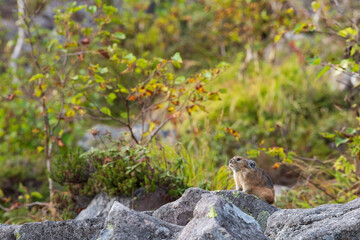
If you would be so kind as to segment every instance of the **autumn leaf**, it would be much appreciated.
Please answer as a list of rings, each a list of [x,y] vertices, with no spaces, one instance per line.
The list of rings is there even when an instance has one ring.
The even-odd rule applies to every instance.
[[[102,49],[99,49],[98,52],[103,56],[108,59],[110,58],[110,57],[107,51]]]
[[[81,40],[81,44],[86,45],[90,43],[90,39],[87,37],[82,39]]]
[[[10,101],[14,99],[16,95],[14,94],[16,93],[11,93],[13,94],[9,94],[7,97],[7,100]]]
[[[191,78],[186,82],[187,84],[191,83],[196,82],[196,79],[195,78]]]
[[[34,129],[32,129],[32,133],[36,134],[40,132],[40,130],[36,128]]]
[[[166,110],[168,110],[168,112],[172,113],[176,110],[175,109],[174,107],[170,107]]]
[[[202,93],[205,93],[206,92],[202,85],[200,84],[196,86],[196,90]]]
[[[77,56],[80,61],[84,61],[84,54],[82,53],[80,54],[77,55]]]
[[[99,130],[94,129],[90,129],[89,133],[94,136],[97,136],[99,134]]]
[[[133,95],[129,95],[128,100],[131,101],[135,101],[137,98]]]
[[[278,169],[280,167],[280,163],[278,162],[277,162],[271,167],[275,170]]]
[[[240,133],[233,129],[225,127],[224,130],[229,133],[238,140],[239,140],[241,136]]]

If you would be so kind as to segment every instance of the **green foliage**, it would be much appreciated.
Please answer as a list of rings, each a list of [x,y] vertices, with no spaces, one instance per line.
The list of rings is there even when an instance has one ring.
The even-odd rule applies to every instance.
[[[129,196],[137,189],[141,187],[148,191],[154,191],[157,187],[161,187],[167,191],[170,196],[175,198],[180,196],[187,187],[182,176],[173,174],[169,169],[157,167],[149,156],[149,149],[139,146],[126,147],[122,145],[103,150],[99,149],[93,149],[87,153],[73,155],[69,154],[57,159],[54,164],[52,178],[57,182],[67,187],[73,195],[88,195],[92,196],[100,192],[104,192],[112,196],[126,195]]]
[[[3,26],[0,35],[0,98],[0,163],[4,166],[0,171],[0,201],[6,207],[47,200],[49,195],[46,184],[47,175],[62,185],[53,197],[63,216],[52,216],[59,219],[73,217],[77,206],[73,201],[74,195],[92,195],[103,190],[111,195],[130,194],[140,186],[152,192],[157,186],[164,187],[173,198],[177,197],[189,186],[196,186],[211,190],[229,189],[234,186],[231,171],[226,167],[228,159],[237,153],[256,158],[260,166],[267,170],[288,167],[302,179],[291,191],[281,197],[277,204],[286,207],[309,207],[328,202],[347,202],[360,193],[358,183],[360,150],[359,129],[354,114],[359,112],[358,85],[347,84],[348,92],[334,90],[328,77],[340,72],[356,77],[360,66],[360,45],[356,23],[348,20],[356,18],[357,1],[350,1],[344,6],[348,14],[339,6],[335,7],[330,0],[312,1],[311,5],[280,0],[274,2],[245,0],[169,1],[123,1],[119,9],[108,1],[97,0],[92,3],[70,2],[54,10],[55,29],[41,28],[33,24],[35,15],[45,7],[38,1],[28,3],[26,14],[19,14],[19,20],[26,33],[25,46],[19,59],[11,60],[16,40]],[[126,142],[106,149],[94,149],[88,153],[75,152],[73,148],[84,131],[95,124],[106,122],[124,128]],[[49,210],[37,207],[25,207],[6,212],[0,220],[17,223],[41,219],[41,212],[46,217]],[[175,146],[156,137],[163,128],[176,132]],[[46,175],[45,160],[51,163],[53,170]],[[320,15],[319,22],[309,15],[314,13]],[[292,36],[301,33],[299,37]]]

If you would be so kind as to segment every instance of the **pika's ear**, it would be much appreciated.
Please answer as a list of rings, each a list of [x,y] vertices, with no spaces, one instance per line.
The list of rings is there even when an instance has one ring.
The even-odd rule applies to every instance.
[[[256,166],[256,162],[254,160],[250,160],[249,159],[248,164],[250,168],[255,168]]]

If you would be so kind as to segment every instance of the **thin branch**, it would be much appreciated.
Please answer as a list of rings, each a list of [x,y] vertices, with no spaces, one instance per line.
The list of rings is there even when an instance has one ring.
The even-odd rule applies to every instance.
[[[16,44],[10,58],[10,66],[13,70],[14,74],[13,83],[18,83],[19,81],[18,77],[16,75],[17,69],[17,65],[16,61],[20,56],[25,40],[25,29],[21,26],[24,22],[25,14],[25,7],[24,0],[17,0],[18,10],[18,17],[19,15],[18,23],[19,24],[18,31],[18,36]]]
[[[50,204],[45,202],[31,202],[33,203],[29,203],[18,206],[12,207],[14,208],[7,208],[1,205],[0,204],[0,209],[6,212],[9,212],[16,209],[25,207],[40,206],[50,207]]]

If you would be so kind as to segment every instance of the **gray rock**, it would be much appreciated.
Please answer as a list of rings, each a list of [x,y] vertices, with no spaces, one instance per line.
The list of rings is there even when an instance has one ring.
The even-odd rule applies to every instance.
[[[75,220],[62,221],[54,222],[50,221],[31,223],[27,223],[22,225],[17,229],[13,233],[17,240],[69,240],[73,240],[77,239],[82,240],[91,239],[98,234],[103,227],[105,219],[103,218],[92,218],[88,219],[79,221]]]
[[[18,225],[14,225],[0,224],[0,239],[3,240],[14,240],[17,238],[14,235],[14,231],[19,227]]]
[[[164,239],[176,239],[179,233],[183,227],[171,224],[155,218],[143,213],[131,210],[125,206],[120,203],[115,201],[112,207],[106,220],[105,227],[95,239],[99,240],[103,240],[114,239],[114,240],[121,239],[133,240],[144,239],[155,239],[159,240]]]
[[[276,212],[270,216],[265,234],[272,239],[300,239],[304,240],[309,239],[335,240],[350,239],[360,239],[360,198],[357,199],[345,204],[330,204],[322,205],[318,207],[310,209],[293,209],[281,210]]]
[[[227,201],[223,198],[212,194],[203,194],[202,198],[197,204],[194,211],[194,217],[184,228],[179,236],[179,240],[201,239],[205,240],[212,239],[256,239],[260,240],[263,239],[267,239],[263,233],[260,226],[254,218],[246,214],[233,204]]]
[[[161,207],[154,212],[152,216],[167,222],[178,225],[185,226],[192,218],[194,209],[197,203],[201,199],[201,195],[205,193],[209,193],[210,192],[199,188],[188,188],[184,193],[179,199],[173,202],[167,204]]]
[[[270,205],[261,199],[253,195],[251,195],[238,191],[225,190],[223,191],[216,191],[210,192],[217,195],[222,197],[229,202],[234,204],[236,206],[242,211],[251,216],[259,223],[261,227],[263,232],[265,231],[267,224],[269,216],[280,209],[272,205]]]
[[[138,211],[146,211],[156,209],[165,204],[169,202],[168,195],[164,189],[159,187],[153,192],[146,192],[142,187],[134,191],[133,198],[124,196],[111,198],[105,193],[101,193],[95,196],[88,206],[84,210],[80,212],[76,219],[79,220],[96,217],[106,217],[109,212],[111,207],[115,201],[117,201],[129,208],[134,209]],[[152,215],[152,211],[151,214],[147,212],[148,215]]]
[[[222,197],[229,202],[234,204],[236,206],[242,211],[251,216],[259,223],[264,232],[266,227],[268,217],[272,214],[279,209],[273,206],[268,204],[255,196],[244,193],[237,191],[214,191],[210,192],[199,188],[188,188],[182,196],[182,197],[175,201],[167,204],[161,207],[154,212],[152,216],[174,224],[184,226],[192,219],[193,215],[193,211],[197,203],[201,198],[203,194],[208,194],[217,195]]]
[[[128,207],[132,206],[131,205],[131,197],[118,197],[110,198],[107,194],[103,193],[98,193],[90,203],[86,209],[82,210],[76,218],[76,220],[81,220],[89,218],[100,217],[106,217],[108,214],[114,202],[117,201]]]

